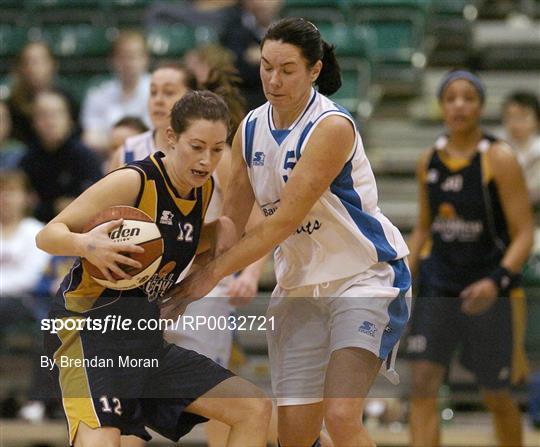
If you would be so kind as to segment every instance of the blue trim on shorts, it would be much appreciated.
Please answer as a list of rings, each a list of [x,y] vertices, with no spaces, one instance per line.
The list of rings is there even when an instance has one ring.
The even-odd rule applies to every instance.
[[[386,359],[400,338],[404,330],[409,318],[409,309],[407,303],[406,295],[411,286],[411,274],[404,260],[401,259],[388,262],[394,271],[395,276],[393,286],[399,289],[399,295],[389,304],[388,311],[390,319],[383,333],[379,353],[379,358]]]

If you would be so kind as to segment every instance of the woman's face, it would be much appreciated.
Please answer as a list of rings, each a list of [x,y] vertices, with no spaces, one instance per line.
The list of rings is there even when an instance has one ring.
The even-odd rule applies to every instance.
[[[526,142],[538,132],[540,123],[539,124],[534,112],[531,108],[515,103],[509,103],[505,108],[503,115],[503,123],[508,134],[511,139],[520,142]]]
[[[441,106],[444,121],[451,132],[458,132],[462,133],[474,130],[478,125],[483,108],[479,94],[475,87],[468,81],[464,79],[457,79],[449,84],[443,93],[441,100]]]
[[[36,92],[51,87],[53,82],[55,67],[54,61],[51,57],[49,52],[43,44],[39,43],[35,43],[33,44],[29,44],[23,51],[20,66],[20,72],[27,84]]]
[[[171,110],[174,105],[189,90],[185,84],[185,75],[182,71],[172,68],[159,68],[152,75],[151,80],[149,102],[149,111],[151,119],[155,129],[166,129],[170,123],[170,116]]]
[[[307,68],[307,62],[302,55],[300,49],[293,45],[273,40],[267,40],[262,48],[260,72],[264,93],[267,99],[275,108],[287,110],[299,105],[309,94],[312,85],[318,76],[323,64],[319,61],[311,68]]]
[[[227,127],[223,121],[211,121],[203,119],[197,119],[192,121],[186,130],[180,135],[176,135],[171,128],[168,128],[168,138],[171,149],[167,155],[174,174],[173,178],[177,180],[182,194],[187,194],[191,189],[200,187],[205,183],[215,170],[221,158],[226,147]]]
[[[42,93],[37,96],[34,104],[33,117],[34,126],[38,136],[46,148],[55,149],[62,145],[69,136],[72,129],[72,123],[66,100],[57,94],[45,92],[47,93]]]

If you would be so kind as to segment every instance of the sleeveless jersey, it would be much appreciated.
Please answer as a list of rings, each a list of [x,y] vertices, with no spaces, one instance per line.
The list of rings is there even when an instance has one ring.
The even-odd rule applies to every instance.
[[[157,150],[155,146],[153,137],[154,131],[150,130],[149,131],[129,137],[124,142],[122,154],[123,154],[122,163],[130,163],[134,161],[141,160],[156,152]]]
[[[487,156],[494,138],[484,135],[478,146],[477,152],[470,160],[452,159],[444,150],[447,144],[447,137],[440,137],[437,141],[423,179],[426,186],[430,211],[432,218],[431,231],[432,247],[426,263],[428,280],[438,287],[460,291],[469,284],[490,274],[499,264],[510,241],[508,230],[496,184],[492,175]]]
[[[398,229],[382,214],[377,205],[378,200],[375,179],[353,119],[345,109],[313,90],[306,108],[288,129],[276,129],[273,124],[271,103],[267,103],[249,113],[242,125],[243,139],[243,154],[257,203],[267,217],[273,214],[279,207],[282,191],[293,169],[300,158],[308,140],[315,128],[324,118],[334,115],[342,116],[349,120],[354,128],[356,136],[350,157],[329,188],[323,193],[294,234],[281,243],[274,253],[276,274],[279,285],[286,289],[336,280],[363,272],[376,263],[399,259],[408,254],[408,249]]]
[[[155,147],[154,138],[154,131],[147,131],[147,132],[127,138],[123,147],[123,156],[122,163],[127,163],[138,160],[142,160],[149,155],[154,153],[159,150]],[[210,203],[205,218],[205,222],[210,222],[218,218],[222,213],[224,198],[224,193],[219,181],[218,177],[214,175],[214,188]],[[232,280],[232,275],[221,279],[220,284],[224,286],[230,284]]]
[[[57,317],[90,313],[91,317],[100,314],[118,314],[134,316],[159,316],[159,310],[153,301],[162,297],[172,285],[185,277],[194,259],[206,210],[212,194],[213,182],[211,178],[201,187],[194,189],[192,199],[184,199],[179,197],[166,171],[162,160],[164,156],[160,151],[143,160],[132,163],[121,169],[135,169],[141,175],[141,186],[135,206],[149,215],[158,226],[164,241],[164,251],[162,260],[156,273],[144,284],[138,288],[122,291],[106,288],[95,282],[85,270],[80,260],[77,260],[64,280],[55,299],[53,312]]]

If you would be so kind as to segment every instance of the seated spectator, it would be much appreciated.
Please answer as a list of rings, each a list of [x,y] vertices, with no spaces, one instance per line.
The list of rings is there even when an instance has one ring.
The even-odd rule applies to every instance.
[[[125,116],[132,116],[140,118],[149,126],[150,123],[146,108],[147,106],[150,78],[147,72],[149,61],[144,34],[134,31],[122,31],[113,45],[111,62],[116,78],[104,82],[89,90],[82,106],[81,119],[83,130],[83,141],[93,149],[99,152],[105,152],[109,146],[108,137],[112,127],[117,121]]]
[[[194,49],[188,52],[184,57],[184,61],[186,66],[194,75],[197,81],[198,88],[202,88],[206,83],[209,77],[211,70],[215,69],[219,72],[235,70],[235,65],[234,63],[235,57],[232,52],[218,44],[208,44]]]
[[[31,196],[28,191],[26,177],[22,171],[11,169],[2,172],[0,179],[0,232],[1,238],[0,251],[0,341],[5,349],[6,337],[17,327],[18,332],[23,324],[25,333],[31,340],[37,340],[38,328],[35,322],[46,316],[48,300],[33,297],[33,292],[51,256],[36,248],[35,237],[44,224],[27,215],[31,202]],[[32,383],[28,400],[18,414],[27,420],[38,421],[44,418],[45,412],[45,403],[43,399],[47,397],[47,376],[39,366],[40,344],[36,342],[31,351],[33,358]]]
[[[70,100],[70,110],[74,121],[78,122],[77,111],[71,97],[62,85],[56,74],[56,63],[49,45],[42,41],[28,43],[22,50],[14,67],[13,78],[8,104],[11,113],[13,137],[28,145],[35,139],[35,135],[31,119],[33,101],[38,93],[45,90],[54,89],[60,90]]]
[[[95,154],[84,145],[74,131],[75,127],[69,113],[69,106],[66,97],[57,91],[47,91],[41,93],[36,97],[33,110],[33,122],[37,136],[37,140],[29,149],[21,161],[21,167],[27,175],[33,188],[37,193],[39,201],[35,211],[35,217],[44,222],[48,222],[74,198],[102,176],[98,159]]]
[[[531,201],[536,207],[540,207],[540,104],[538,98],[533,94],[529,92],[515,92],[505,100],[503,108],[503,122],[505,130],[505,137],[514,149],[518,160],[523,169]]]
[[[12,122],[8,106],[5,101],[0,100],[0,170],[12,169],[17,166],[26,149],[24,145],[20,142],[11,138]]]
[[[109,156],[124,143],[127,138],[146,132],[149,130],[148,128],[142,120],[136,117],[129,117],[129,116],[121,119],[117,122],[114,125],[109,136],[109,149],[106,156]]]
[[[27,181],[23,172],[19,170],[3,170],[0,179],[0,235],[2,243],[0,245],[0,265],[1,269],[0,294],[2,298],[10,296],[19,297],[32,291],[39,279],[49,258],[47,254],[36,248],[34,239],[38,231],[43,227],[42,223],[31,217],[25,217],[31,202],[27,187]]]
[[[236,58],[236,65],[243,83],[241,91],[247,102],[247,110],[253,109],[266,102],[262,88],[259,72],[260,62],[260,43],[269,25],[276,19],[282,4],[282,0],[240,0],[238,6],[232,10],[220,36],[221,44],[232,51]]]

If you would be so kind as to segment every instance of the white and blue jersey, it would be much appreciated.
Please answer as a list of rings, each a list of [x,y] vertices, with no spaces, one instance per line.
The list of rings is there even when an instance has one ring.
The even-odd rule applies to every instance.
[[[277,281],[280,287],[287,289],[337,280],[364,272],[375,264],[404,258],[409,252],[401,233],[381,212],[377,205],[378,198],[375,179],[353,119],[346,110],[323,95],[313,90],[308,104],[297,120],[288,129],[275,129],[272,118],[272,106],[269,102],[250,112],[242,124],[243,138],[243,154],[256,200],[265,216],[271,216],[279,206],[283,188],[317,125],[327,117],[334,115],[342,116],[350,121],[355,130],[355,142],[348,160],[340,173],[318,200],[294,234],[281,243],[275,253],[275,265]]]
[[[129,163],[133,161],[141,160],[156,152],[156,149],[153,137],[154,131],[150,130],[141,134],[135,135],[127,138],[123,146],[121,163]]]

